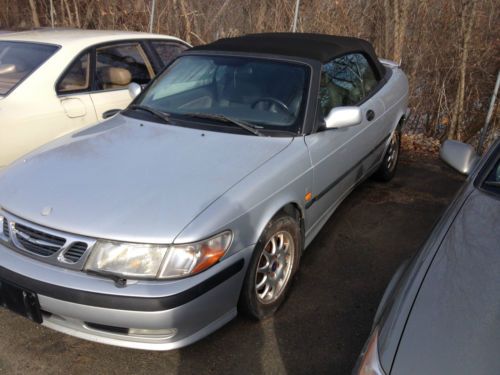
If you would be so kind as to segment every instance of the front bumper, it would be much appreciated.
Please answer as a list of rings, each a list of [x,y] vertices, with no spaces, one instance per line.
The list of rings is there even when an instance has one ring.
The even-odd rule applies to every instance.
[[[222,326],[237,315],[236,307],[247,266],[254,247],[249,247],[240,251],[200,274],[183,279],[167,281],[129,281],[125,287],[119,287],[110,279],[86,274],[79,271],[70,270],[44,263],[18,253],[0,244],[0,278],[17,286],[37,294],[43,315],[43,325],[55,330],[84,339],[106,344],[131,348],[150,350],[168,350],[183,347],[201,339]]]

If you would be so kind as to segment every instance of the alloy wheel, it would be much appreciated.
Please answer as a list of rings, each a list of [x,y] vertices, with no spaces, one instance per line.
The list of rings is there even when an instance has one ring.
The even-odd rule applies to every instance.
[[[258,299],[261,303],[268,304],[274,302],[279,298],[286,286],[290,278],[294,261],[295,245],[292,235],[286,231],[281,231],[274,234],[265,246],[260,257],[255,276],[255,291]]]
[[[395,166],[396,165],[399,152],[399,135],[397,131],[393,133],[393,135],[390,142],[389,148],[387,152],[386,164],[387,170],[391,171]]]

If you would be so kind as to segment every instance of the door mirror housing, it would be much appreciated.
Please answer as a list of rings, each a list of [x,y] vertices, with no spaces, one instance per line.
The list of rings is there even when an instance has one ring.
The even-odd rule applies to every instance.
[[[142,87],[138,84],[134,82],[131,82],[128,86],[128,90],[130,95],[132,99],[134,99],[141,93],[142,89]]]
[[[362,113],[360,107],[350,106],[344,107],[336,107],[331,110],[327,116],[325,120],[325,129],[331,129],[348,127],[360,124],[362,121]]]
[[[468,175],[473,169],[479,160],[480,159],[471,145],[463,143],[458,141],[450,140],[446,140],[441,147],[440,151],[440,155],[441,159],[454,169],[463,174]]]
[[[112,109],[103,113],[102,116],[103,119],[107,119],[115,115],[121,111],[120,109]]]

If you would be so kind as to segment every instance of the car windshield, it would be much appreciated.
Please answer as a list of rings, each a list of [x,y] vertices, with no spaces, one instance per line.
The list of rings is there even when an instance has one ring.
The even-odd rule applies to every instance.
[[[196,117],[197,121],[204,121],[208,125],[213,124],[216,115],[249,124],[259,129],[298,132],[303,116],[309,79],[309,69],[307,65],[276,60],[257,58],[226,56],[188,55],[179,58],[154,82],[135,104],[168,113],[172,117]]]
[[[0,95],[6,95],[19,83],[31,74],[37,68],[43,63],[57,50],[58,46],[33,43],[0,41]]]

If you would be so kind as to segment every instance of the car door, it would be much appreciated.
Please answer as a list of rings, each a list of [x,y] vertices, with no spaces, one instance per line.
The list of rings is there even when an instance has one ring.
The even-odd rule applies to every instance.
[[[120,110],[125,108],[131,102],[132,98],[128,90],[128,86],[132,81],[141,85],[146,85],[156,75],[151,62],[139,40],[138,41],[120,42],[97,47],[95,51],[94,77],[93,88],[90,96],[94,105],[97,117],[99,121],[104,119],[106,112],[114,110]]]
[[[91,75],[90,67],[91,55],[90,51],[86,51],[73,60],[56,84],[56,88],[57,96],[66,117],[64,121],[59,121],[63,124],[63,129],[57,129],[57,125],[52,127],[54,133],[51,139],[63,133],[66,133],[96,122],[97,118],[89,92],[91,84]]]
[[[383,102],[373,95],[377,87],[381,83],[374,70],[364,55],[357,53],[346,55],[335,59],[323,65],[318,102],[318,119],[321,123],[333,107],[345,106],[359,106],[363,116],[360,124],[349,127],[336,129],[320,130],[305,137],[305,141],[308,147],[314,172],[313,197],[307,211],[308,221],[313,226],[327,219],[346,194],[364,177],[371,172],[381,158],[387,140],[384,134],[385,128],[379,125],[385,110]]]

